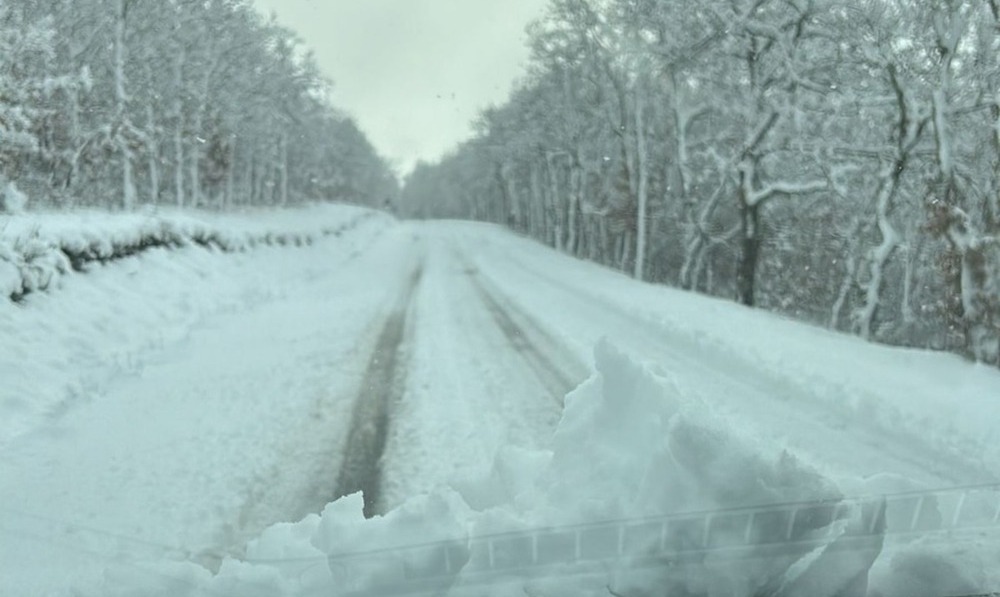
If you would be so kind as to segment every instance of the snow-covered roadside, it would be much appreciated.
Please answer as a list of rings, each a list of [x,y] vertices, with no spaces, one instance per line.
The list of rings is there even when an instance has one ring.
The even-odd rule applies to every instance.
[[[176,248],[193,245],[230,252],[245,250],[259,245],[298,246],[309,244],[324,236],[339,234],[363,219],[378,213],[364,208],[335,204],[318,204],[296,209],[257,209],[231,213],[185,211],[166,208],[147,209],[143,211],[110,213],[100,211],[36,212],[0,215],[0,297],[22,300],[26,295],[58,285],[61,277],[73,271],[131,256],[155,248]]]
[[[273,274],[283,272],[285,264],[298,264],[303,252],[263,249],[251,255],[220,256],[218,251],[192,244],[175,250],[154,247],[111,265],[90,264],[86,273],[63,275],[56,280],[65,293],[35,293],[25,298],[22,306],[0,297],[0,449],[14,437],[103,391],[109,379],[142,369],[141,355],[183,339],[199,321],[216,313],[244,309],[287,292],[288,284],[279,284]],[[89,212],[78,216],[67,214],[28,214],[0,219],[0,243],[15,246],[32,238],[54,256],[63,245],[83,245],[109,248],[139,241],[147,235],[175,225],[191,234],[204,229],[245,248],[252,239],[293,235],[320,241],[323,230],[347,231],[361,226],[364,238],[387,225],[389,218],[372,211],[345,205],[322,205],[309,208],[226,215],[174,213],[167,217]],[[273,272],[257,265],[262,258],[273,260]]]
[[[22,304],[0,303],[0,388],[4,441],[0,449],[0,594],[43,595],[100,577],[107,565],[146,558],[195,560],[209,566],[275,521],[297,519],[329,501],[360,372],[387,303],[391,303],[412,263],[414,239],[387,217],[368,217],[340,236],[322,238],[304,248],[260,248],[248,253],[225,254],[194,247],[175,250],[156,249],[64,279],[61,292],[31,294]],[[339,216],[327,210],[326,223],[334,226],[356,220],[357,209],[345,209]],[[299,216],[315,227],[318,213],[303,212]]]

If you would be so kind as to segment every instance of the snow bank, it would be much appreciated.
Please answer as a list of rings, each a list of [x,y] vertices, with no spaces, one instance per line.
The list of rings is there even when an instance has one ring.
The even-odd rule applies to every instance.
[[[335,235],[354,225],[358,219],[369,217],[376,212],[346,205],[317,204],[306,208],[282,210],[261,209],[232,214],[170,210],[150,210],[132,213],[113,213],[93,211],[0,215],[0,295],[16,301],[31,293],[48,289],[63,276],[73,271],[81,271],[95,263],[106,263],[156,248],[177,248],[194,245],[228,252],[243,251],[259,245],[278,246],[299,246],[310,244],[322,236]]]
[[[0,219],[0,448],[47,421],[54,422],[70,408],[102,394],[111,379],[143,370],[142,355],[186,337],[200,319],[258,303],[279,290],[253,263],[243,263],[255,257],[228,255],[224,263],[234,267],[220,268],[220,251],[242,251],[248,248],[308,243],[364,225],[385,229],[392,219],[369,210],[348,205],[318,205],[299,209],[254,211],[236,214],[184,213],[114,214],[91,212],[64,214],[27,214]],[[71,256],[91,255],[96,261],[84,261],[80,267],[86,274],[74,273]],[[26,292],[59,284],[66,292]],[[150,239],[172,239],[161,247]],[[12,293],[21,297],[20,303],[7,300]]]
[[[505,533],[725,507],[841,497],[832,483],[787,455],[740,434],[735,427],[680,391],[677,386],[603,342],[595,350],[597,374],[567,396],[565,410],[551,452],[528,452],[514,448],[501,450],[487,478],[466,480],[459,489],[443,487],[428,495],[416,496],[383,516],[365,520],[361,495],[348,496],[328,505],[321,515],[313,515],[295,524],[276,525],[248,546],[246,559],[224,561],[216,575],[209,575],[192,564],[151,564],[138,572],[132,567],[109,571],[103,585],[84,590],[81,595],[291,595],[392,594],[413,588],[403,576],[420,577],[420,571],[443,566],[426,546],[438,541],[451,542],[449,573],[426,587],[460,594],[502,594],[512,588],[518,594],[576,595],[614,585],[624,592],[665,586],[665,570],[640,571],[630,568],[628,562],[597,575],[566,578],[554,571],[531,579],[516,572],[484,582],[477,564],[484,556],[479,538]],[[689,567],[671,572],[669,582],[694,594],[746,594],[777,579],[809,549],[747,565],[710,556]],[[474,508],[470,504],[485,502],[489,495],[494,503]],[[803,528],[802,533],[826,532],[819,528]]]
[[[535,486],[535,496],[525,501],[538,510],[536,518],[550,523],[567,524],[739,506],[839,497],[835,488],[817,473],[798,464],[790,455],[741,435],[733,423],[723,420],[706,405],[685,394],[676,384],[630,359],[605,341],[595,349],[596,375],[567,396],[564,415],[555,434],[553,459]],[[566,503],[574,503],[576,508],[566,509]]]

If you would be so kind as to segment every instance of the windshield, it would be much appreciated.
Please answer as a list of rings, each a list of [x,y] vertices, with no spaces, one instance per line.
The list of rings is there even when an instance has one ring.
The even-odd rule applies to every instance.
[[[24,596],[574,595],[700,597],[962,597],[1000,592],[1000,5],[990,0],[327,0],[0,0],[0,594]]]

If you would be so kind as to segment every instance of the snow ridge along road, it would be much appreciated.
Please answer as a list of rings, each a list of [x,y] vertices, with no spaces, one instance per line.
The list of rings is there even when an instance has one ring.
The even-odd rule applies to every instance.
[[[386,321],[377,339],[354,404],[351,425],[337,482],[335,499],[358,491],[363,492],[365,503],[364,514],[370,517],[380,512],[381,462],[393,409],[401,397],[405,380],[405,352],[407,320],[413,295],[423,275],[423,262],[416,266],[395,306]]]

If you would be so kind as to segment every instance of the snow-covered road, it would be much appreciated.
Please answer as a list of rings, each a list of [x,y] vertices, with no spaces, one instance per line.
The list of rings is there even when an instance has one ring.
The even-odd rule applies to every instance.
[[[72,325],[72,315],[94,320],[51,330],[55,341],[82,344],[116,343],[115,327],[134,323],[130,310],[198,311],[189,318],[154,317],[153,325],[169,321],[176,329],[146,329],[151,339],[120,355],[99,385],[80,396],[75,388],[30,431],[9,440],[0,467],[2,581],[26,596],[96,579],[114,562],[161,557],[191,559],[214,568],[222,556],[240,554],[247,541],[275,522],[297,520],[342,494],[360,488],[343,472],[353,430],[375,425],[374,401],[391,398],[392,424],[383,457],[362,463],[382,468],[380,509],[393,506],[409,495],[487,468],[500,445],[545,446],[558,420],[562,396],[589,374],[578,362],[554,370],[524,328],[490,298],[454,245],[416,226],[378,222],[309,248],[260,250],[248,255],[203,255],[201,249],[143,257],[74,279],[53,295],[40,297],[9,317],[8,327],[26,326],[25,334],[9,336],[15,355],[31,351],[31,326],[49,314]],[[163,291],[190,282],[174,268],[196,268],[194,278],[207,287],[219,284],[217,300],[192,306],[188,293]],[[108,290],[102,301],[119,300],[120,323],[107,313],[65,307],[82,291],[90,298]],[[72,382],[95,377],[101,367],[95,364],[69,376]]]
[[[592,375],[594,347],[603,336],[668,379],[678,394],[705,403],[735,434],[769,459],[785,452],[851,495],[985,483],[1000,480],[1000,450],[995,423],[1000,417],[1000,371],[969,365],[954,357],[880,347],[729,304],[639,283],[601,268],[566,257],[493,227],[454,222],[398,223],[379,218],[305,248],[261,249],[238,255],[213,254],[194,248],[137,257],[70,279],[62,288],[17,307],[0,305],[0,327],[9,342],[0,371],[44,356],[36,334],[46,332],[68,360],[49,364],[65,395],[40,419],[0,440],[0,594],[39,595],[100,582],[108,566],[123,565],[135,575],[153,574],[137,562],[160,559],[190,561],[215,569],[224,556],[241,556],[248,541],[273,523],[298,520],[348,491],[369,489],[372,511],[385,512],[440,486],[455,487],[474,510],[513,500],[513,488],[481,482],[495,472],[495,458],[507,445],[530,451],[551,450],[565,395]],[[73,361],[73,355],[105,348],[127,338],[113,365]],[[732,466],[703,470],[705,484],[725,485]],[[15,404],[20,397],[0,395],[0,404]]]
[[[445,483],[458,482],[471,475],[483,474],[498,449],[506,445],[547,448],[560,414],[563,396],[589,375],[589,369],[544,334],[536,323],[505,307],[465,257],[468,248],[424,226],[415,227],[423,241],[425,260],[421,284],[416,291],[410,313],[408,361],[405,388],[395,409],[384,458],[383,507],[394,507],[407,497]]]

